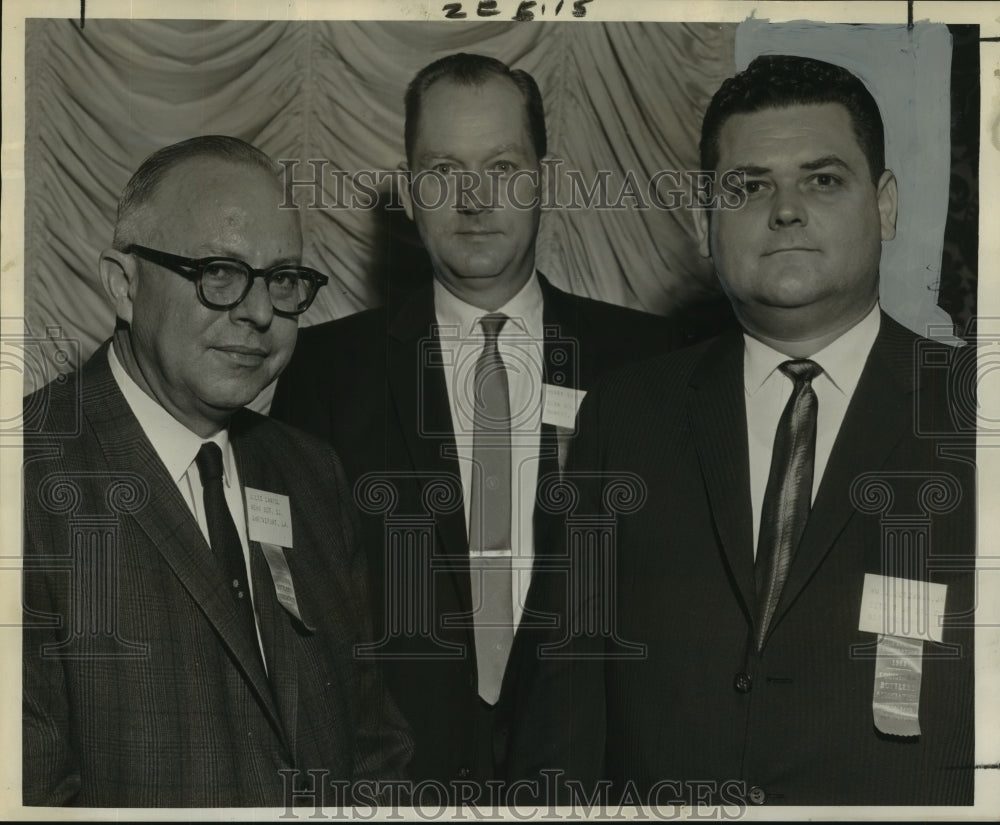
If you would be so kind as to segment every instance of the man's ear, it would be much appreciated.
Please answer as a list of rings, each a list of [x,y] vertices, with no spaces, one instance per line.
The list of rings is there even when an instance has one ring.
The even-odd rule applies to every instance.
[[[698,251],[701,256],[707,258],[711,257],[710,238],[710,224],[711,210],[706,208],[696,208],[692,210]]]
[[[896,179],[892,171],[885,170],[879,180],[877,187],[877,200],[880,217],[881,233],[881,240],[886,241],[892,240],[895,236],[898,205],[898,192]]]
[[[135,257],[110,247],[101,252],[99,266],[101,283],[114,305],[117,317],[127,323],[132,323],[133,301],[138,281],[138,266]]]
[[[412,177],[407,163],[404,161],[399,164],[397,168],[402,172],[399,193],[402,204],[408,218],[413,221],[413,205],[411,189],[411,185]]]

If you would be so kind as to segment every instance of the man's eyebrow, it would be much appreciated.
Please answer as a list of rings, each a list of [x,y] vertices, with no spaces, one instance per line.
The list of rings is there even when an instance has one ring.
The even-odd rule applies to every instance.
[[[851,169],[846,162],[842,160],[839,156],[830,154],[812,161],[806,162],[800,165],[801,169],[810,171],[832,166],[847,170]]]
[[[247,263],[245,258],[230,247],[224,245],[220,246],[209,244],[202,244],[195,248],[191,256],[193,259],[216,258],[229,258]],[[299,265],[300,257],[292,254],[285,254],[277,258],[265,268],[288,265]]]
[[[800,169],[808,171],[814,171],[818,169],[830,167],[835,167],[846,170],[850,170],[849,165],[837,155],[831,154],[810,161],[804,162],[799,166]],[[761,176],[766,175],[772,172],[772,168],[748,164],[734,166],[731,170],[749,176]]]

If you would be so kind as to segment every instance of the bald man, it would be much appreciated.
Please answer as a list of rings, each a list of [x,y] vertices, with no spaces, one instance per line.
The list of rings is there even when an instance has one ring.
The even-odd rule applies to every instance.
[[[25,621],[23,659],[23,800],[26,805],[140,806],[287,806],[297,791],[322,792],[327,783],[399,777],[410,753],[409,736],[374,667],[353,657],[354,646],[370,640],[363,557],[339,459],[327,446],[242,408],[286,366],[295,343],[298,319],[327,278],[300,265],[301,239],[295,212],[278,209],[283,194],[270,158],[234,137],[198,137],[160,150],[142,164],[121,195],[113,247],[100,256],[100,277],[118,315],[115,333],[80,370],[26,398],[25,410],[44,411],[38,433],[25,437]]]

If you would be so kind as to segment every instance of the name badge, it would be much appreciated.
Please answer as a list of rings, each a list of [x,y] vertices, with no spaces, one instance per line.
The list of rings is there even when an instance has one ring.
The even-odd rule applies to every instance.
[[[859,630],[872,633],[916,640],[942,642],[943,624],[947,585],[916,580],[883,576],[869,573],[865,575],[859,623]]]
[[[919,714],[919,703],[922,675],[923,640],[880,635],[877,646],[873,698],[873,720],[877,729],[884,734],[905,737],[920,736]]]
[[[920,735],[919,702],[922,678],[922,662],[924,641],[941,642],[943,631],[942,618],[944,614],[947,585],[866,573],[859,622],[859,630],[878,634],[872,704],[874,725],[883,734],[910,738]]]
[[[289,548],[293,548],[293,541],[289,499],[288,496],[246,487],[245,494],[247,509],[248,536],[250,540]]]
[[[272,544],[261,542],[262,550],[269,567],[279,603],[307,629],[311,631],[316,630],[303,619],[297,600],[291,573],[283,547]]]
[[[575,429],[576,417],[580,405],[586,395],[586,391],[573,388],[544,384],[544,403],[542,417],[542,423],[571,429]]]

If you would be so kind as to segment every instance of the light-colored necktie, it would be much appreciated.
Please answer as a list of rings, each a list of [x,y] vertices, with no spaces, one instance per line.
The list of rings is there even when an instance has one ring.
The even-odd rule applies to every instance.
[[[478,693],[488,703],[495,704],[499,698],[503,677],[513,640],[512,570],[511,565],[511,459],[510,408],[508,376],[498,348],[498,336],[508,318],[502,314],[490,314],[480,320],[486,342],[476,364],[474,384],[474,434],[469,548],[474,604],[479,605],[474,614],[474,630],[478,677]]]

